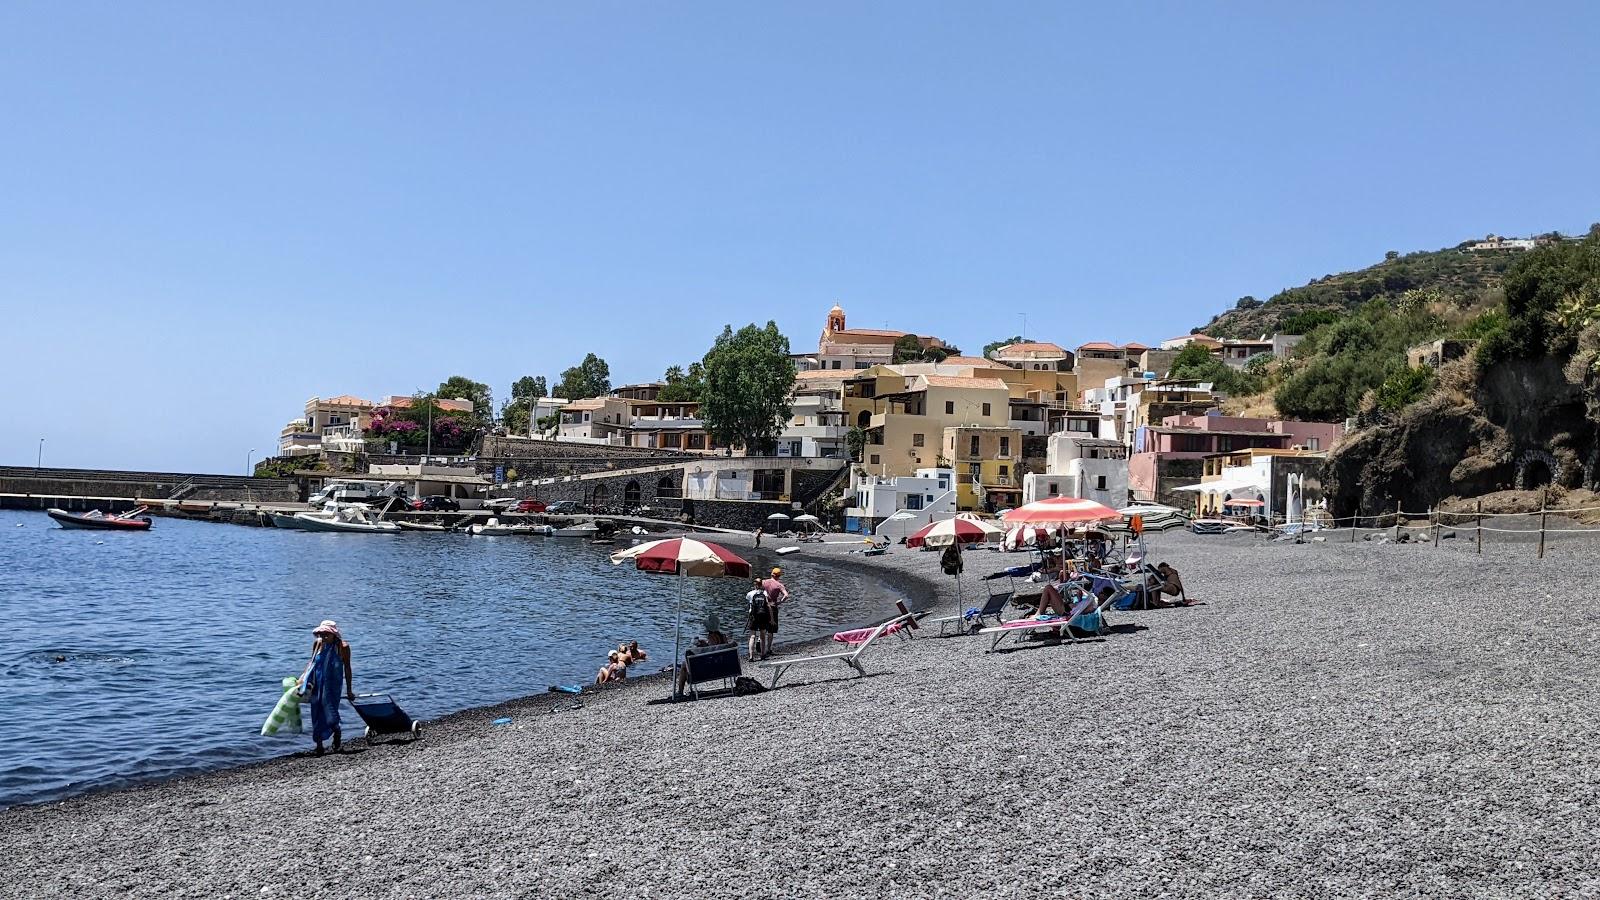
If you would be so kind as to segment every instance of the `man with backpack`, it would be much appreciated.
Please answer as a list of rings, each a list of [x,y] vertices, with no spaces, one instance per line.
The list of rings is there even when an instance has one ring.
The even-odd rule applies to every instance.
[[[772,613],[761,579],[754,579],[753,589],[746,594],[747,610],[747,628],[749,632],[747,657],[751,660],[759,659],[758,654],[764,656],[770,647]]]

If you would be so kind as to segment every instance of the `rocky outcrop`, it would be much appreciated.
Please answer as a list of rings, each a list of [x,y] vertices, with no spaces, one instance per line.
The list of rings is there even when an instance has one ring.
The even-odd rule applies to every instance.
[[[1512,488],[1530,490],[1549,484],[1572,488],[1592,486],[1597,452],[1596,425],[1586,406],[1586,385],[1570,381],[1560,359],[1547,358],[1505,361],[1482,373],[1469,394],[1452,399],[1449,391],[1440,393],[1405,410],[1401,415],[1354,433],[1332,454],[1324,474],[1324,489],[1336,516],[1375,516],[1394,509],[1396,501],[1407,510],[1424,510],[1449,497],[1469,497]]]

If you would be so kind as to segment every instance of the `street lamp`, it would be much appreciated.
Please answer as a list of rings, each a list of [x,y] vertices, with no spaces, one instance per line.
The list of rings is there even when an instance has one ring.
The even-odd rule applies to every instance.
[[[251,474],[251,462],[254,452],[256,452],[255,448],[251,448],[247,454],[246,476]]]
[[[45,439],[42,436],[39,440],[38,452],[36,459],[36,476],[42,467],[42,450]]]

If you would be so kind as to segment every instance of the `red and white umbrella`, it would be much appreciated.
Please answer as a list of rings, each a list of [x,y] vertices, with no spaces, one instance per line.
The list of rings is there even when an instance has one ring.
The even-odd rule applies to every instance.
[[[1034,524],[1039,525],[1059,525],[1106,520],[1121,520],[1121,515],[1117,510],[1091,500],[1059,496],[1036,501],[1008,511],[1003,518],[1008,525]]]
[[[681,656],[681,627],[685,577],[750,577],[752,569],[748,562],[720,545],[686,538],[673,538],[639,544],[611,555],[611,562],[616,565],[632,560],[638,571],[678,576],[678,598],[676,618],[672,686],[673,698],[678,696],[678,668]]]
[[[1006,534],[1004,544],[1007,548],[1013,549],[1035,545],[1040,538],[1049,535],[1048,529],[1039,526],[1023,524],[1012,527]]]
[[[923,527],[906,538],[906,547],[943,547],[958,543],[980,543],[998,539],[1005,534],[1003,530],[975,517],[958,516],[951,519],[935,522]]]

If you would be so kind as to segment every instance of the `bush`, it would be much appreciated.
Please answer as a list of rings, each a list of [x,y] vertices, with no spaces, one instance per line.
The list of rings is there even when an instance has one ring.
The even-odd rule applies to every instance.
[[[1431,391],[1435,383],[1435,373],[1433,369],[1425,367],[1402,369],[1392,374],[1377,388],[1376,397],[1378,405],[1385,410],[1397,411],[1421,399]]]

